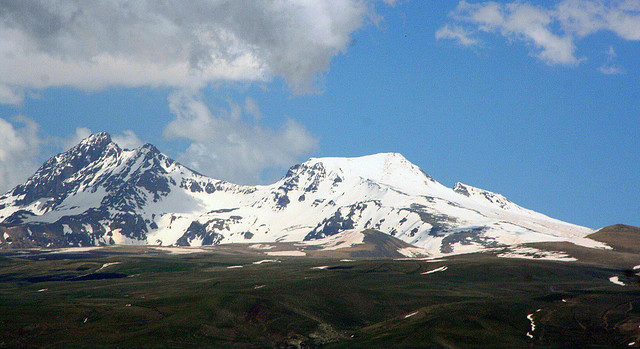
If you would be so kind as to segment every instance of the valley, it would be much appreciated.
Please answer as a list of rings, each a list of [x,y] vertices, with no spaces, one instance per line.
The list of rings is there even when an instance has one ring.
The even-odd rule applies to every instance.
[[[235,244],[198,248],[172,248],[144,246],[117,246],[52,250],[4,250],[0,256],[0,347],[182,347],[186,346],[312,348],[317,347],[446,347],[450,348],[594,346],[633,347],[640,342],[640,281],[633,267],[640,264],[640,255],[635,251],[596,250],[565,243],[547,243],[527,245],[541,251],[563,250],[579,260],[567,261],[497,257],[502,251],[457,255],[438,259],[374,257],[352,257],[359,250],[380,250],[370,239],[364,244],[302,256],[273,255],[267,252],[288,251],[301,247],[282,242],[265,245]]]

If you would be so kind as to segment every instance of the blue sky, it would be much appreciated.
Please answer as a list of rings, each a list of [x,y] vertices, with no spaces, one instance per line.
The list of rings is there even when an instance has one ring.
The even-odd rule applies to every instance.
[[[0,189],[5,190],[25,180],[45,159],[63,150],[91,132],[107,131],[125,148],[148,142],[181,162],[213,177],[244,183],[270,182],[282,175],[287,167],[313,156],[357,156],[381,152],[399,152],[443,184],[451,186],[458,181],[502,194],[520,205],[566,221],[595,228],[617,223],[640,226],[640,83],[640,5],[635,1],[595,1],[577,0],[498,3],[475,1],[314,1],[270,2],[237,1],[224,8],[218,1],[166,2],[170,8],[160,8],[152,2],[58,2],[58,6],[32,0],[0,6],[0,87]]]

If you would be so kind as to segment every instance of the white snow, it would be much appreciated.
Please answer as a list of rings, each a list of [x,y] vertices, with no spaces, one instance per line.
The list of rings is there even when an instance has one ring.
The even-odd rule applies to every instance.
[[[421,188],[432,183],[436,184],[438,183],[431,180],[416,166],[410,162],[400,154],[396,153],[380,153],[366,156],[351,158],[313,158],[306,162],[310,165],[321,163],[328,171],[345,176],[359,177],[365,179],[373,180],[379,183],[384,184],[409,192],[415,192],[417,188]]]
[[[209,250],[201,248],[181,247],[170,247],[154,246],[153,249],[168,252],[171,254],[186,254],[197,253],[206,252]]]
[[[68,234],[72,234],[73,232],[69,225],[65,224],[62,224],[63,230],[63,234],[67,235]]]
[[[258,265],[260,264],[267,263],[278,263],[281,261],[277,260],[269,259],[266,259],[264,260],[257,261],[252,263]]]
[[[312,269],[323,270],[329,268],[329,266],[317,266],[315,267],[310,268]]]
[[[622,286],[626,286],[626,284],[620,280],[618,276],[613,276],[609,278],[609,281],[614,284]]]
[[[342,259],[339,261],[344,262],[353,262],[356,260],[350,259]]]
[[[111,263],[106,263],[104,264],[98,269],[95,271],[97,272],[105,268],[113,265],[119,264],[122,262],[109,262]]]
[[[100,246],[91,246],[87,247],[73,247],[61,248],[57,250],[49,252],[52,253],[71,253],[86,252],[102,248],[104,248]]]
[[[111,231],[112,235],[111,237],[114,241],[116,244],[129,245],[140,245],[145,244],[144,241],[140,241],[126,236],[121,233],[121,229],[119,228]]]
[[[306,256],[306,253],[302,251],[296,250],[291,250],[289,251],[272,251],[264,252],[268,255],[275,256]]]
[[[358,230],[352,229],[350,230],[346,230],[339,234],[334,235],[319,239],[308,241],[303,241],[302,243],[307,245],[311,245],[320,246],[322,250],[335,250],[343,248],[347,248],[357,244],[364,244],[364,233]]]
[[[277,246],[265,244],[254,244],[247,247],[254,249],[258,249],[263,250],[272,249],[276,247]]]
[[[535,323],[533,317],[533,315],[541,310],[542,309],[537,309],[535,312],[527,315],[527,319],[530,321],[531,327],[530,331],[529,331],[526,333],[527,337],[531,338],[531,339],[535,338],[533,336],[533,332],[534,332],[536,328]]]
[[[397,252],[407,257],[419,257],[430,256],[429,252],[425,249],[417,247],[406,247],[398,250]]]
[[[411,313],[404,316],[405,319],[413,316],[419,313],[419,311],[417,311],[412,313]]]
[[[546,251],[530,247],[514,246],[516,247],[510,247],[509,251],[498,254],[497,257],[506,258],[517,258],[539,260],[543,260],[564,261],[566,262],[577,261],[577,259],[570,256],[564,252],[556,251]]]
[[[231,266],[228,266],[227,269],[232,269],[243,268],[243,265],[235,265]]]
[[[447,266],[443,266],[432,270],[421,273],[422,274],[429,274],[439,272],[445,271],[449,268]]]
[[[4,232],[3,236],[6,241],[8,238],[10,238],[10,235],[6,232]]]
[[[429,235],[434,223],[420,216],[456,218],[447,233],[460,233],[476,230],[482,240],[505,245],[544,241],[567,241],[589,247],[608,248],[603,244],[586,238],[591,229],[563,222],[518,206],[501,195],[462,184],[456,185],[457,191],[446,187],[432,179],[398,153],[384,153],[354,158],[314,158],[291,170],[296,176],[295,181],[285,177],[271,185],[243,186],[217,180],[199,175],[180,165],[163,160],[160,164],[174,184],[170,184],[170,192],[158,200],[144,188],[139,189],[147,201],[138,212],[144,219],[157,224],[157,229],[149,229],[146,242],[124,236],[120,230],[111,231],[115,244],[175,244],[193,222],[221,222],[222,227],[214,232],[224,235],[221,243],[251,243],[250,248],[264,250],[273,248],[272,242],[300,242],[315,228],[321,228],[333,216],[350,217],[354,229],[320,239],[302,242],[303,245],[314,245],[326,250],[334,250],[364,243],[364,229],[376,229],[389,234],[395,230],[395,237],[415,246],[401,249],[400,253],[408,257],[428,256],[435,259],[444,255],[476,252],[487,248],[473,240],[452,244],[453,253],[441,253],[444,236]],[[81,214],[90,208],[99,207],[107,192],[99,181],[108,176],[120,176],[126,180],[142,167],[148,148],[139,148],[104,157],[88,167],[98,173],[81,181],[77,190],[53,210],[45,212],[51,198],[44,198],[22,206],[13,205],[20,197],[8,197],[0,202],[5,208],[0,210],[0,220],[22,208],[35,214],[27,222],[54,222],[64,216]],[[216,190],[210,193],[180,188],[181,183],[197,183],[199,187],[214,186]],[[277,205],[279,195],[287,195],[289,203],[283,207]],[[570,260],[570,257],[545,254],[544,259]],[[199,237],[188,242],[193,246],[201,245],[203,238]],[[192,253],[198,250],[171,250],[171,253]],[[499,255],[510,258],[522,253],[512,252]],[[89,232],[94,228],[85,224],[82,229]],[[108,230],[109,220],[99,222]],[[110,208],[112,216],[119,213],[116,208]],[[70,226],[64,225],[65,234],[71,231]],[[292,184],[286,192],[279,188]],[[465,189],[469,196],[461,194]]]
[[[45,288],[37,290],[37,292],[43,292],[48,291],[48,288]]]

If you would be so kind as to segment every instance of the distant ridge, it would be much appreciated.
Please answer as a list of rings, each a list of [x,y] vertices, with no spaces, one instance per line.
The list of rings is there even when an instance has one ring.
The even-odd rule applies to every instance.
[[[137,244],[193,246],[246,242],[300,241],[318,239],[352,230],[376,230],[392,236],[408,244],[425,249],[433,256],[464,253],[528,242],[549,241],[567,241],[588,246],[598,246],[597,242],[585,237],[594,232],[590,229],[563,222],[521,207],[501,195],[460,183],[451,189],[442,185],[398,153],[384,153],[352,158],[314,158],[291,167],[283,178],[271,185],[243,186],[203,176],[171,159],[149,143],[133,150],[120,149],[106,132],[90,136],[69,150],[50,159],[25,182],[0,197],[0,248],[88,246],[118,244]]]

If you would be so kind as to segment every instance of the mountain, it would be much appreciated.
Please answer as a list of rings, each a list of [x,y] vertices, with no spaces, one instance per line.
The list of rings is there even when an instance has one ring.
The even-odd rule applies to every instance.
[[[267,242],[317,240],[349,230],[373,229],[390,235],[407,243],[424,249],[434,256],[470,252],[488,248],[538,241],[567,241],[590,246],[599,245],[585,236],[594,232],[590,229],[563,222],[518,206],[501,195],[460,183],[451,188],[441,185],[398,153],[385,153],[353,158],[314,158],[290,168],[283,178],[271,185],[244,186],[206,177],[174,161],[149,144],[133,150],[120,149],[105,132],[89,136],[71,149],[50,159],[25,182],[0,197],[0,246],[5,248],[86,246],[117,244],[140,244],[194,246],[239,242]]]

